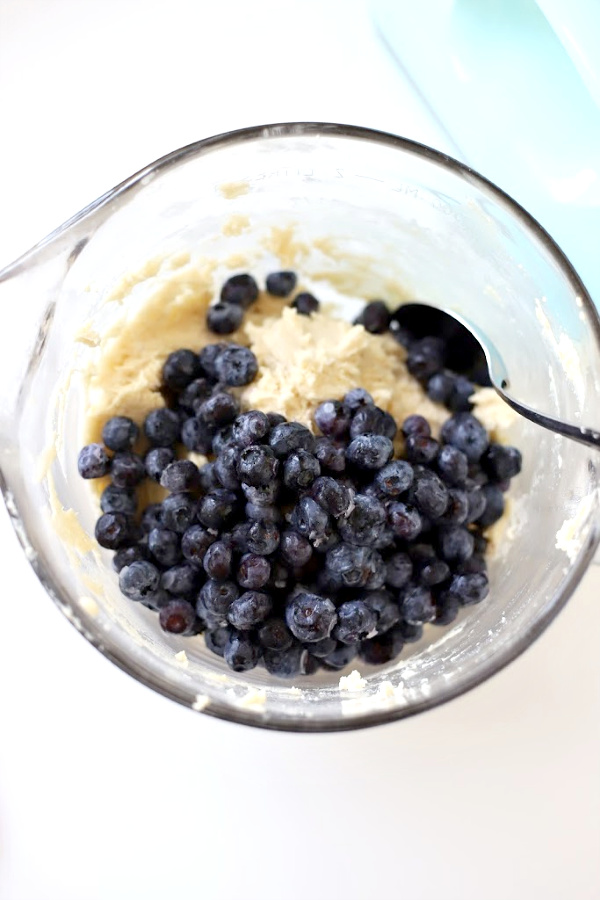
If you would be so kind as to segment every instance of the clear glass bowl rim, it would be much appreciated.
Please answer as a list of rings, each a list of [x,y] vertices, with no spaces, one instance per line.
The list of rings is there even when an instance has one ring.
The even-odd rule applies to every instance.
[[[474,169],[446,154],[414,140],[362,126],[315,122],[285,122],[244,128],[219,134],[186,145],[163,156],[138,171],[105,193],[59,226],[0,272],[0,281],[13,277],[26,268],[38,253],[93,213],[125,196],[144,180],[187,159],[234,145],[264,139],[300,136],[323,136],[346,137],[390,147],[415,155],[445,168],[491,193],[535,236],[554,260],[593,322],[596,340],[600,352],[600,318],[591,297],[567,257],[541,224],[509,195]],[[436,707],[466,693],[500,671],[525,651],[545,630],[567,603],[589,565],[600,541],[598,528],[588,546],[571,569],[561,594],[555,598],[540,618],[500,655],[489,662],[455,688],[450,688],[439,697],[425,698],[412,706],[365,713],[364,718],[315,720],[302,717],[295,720],[254,717],[242,709],[219,705],[213,701],[201,712],[228,721],[266,729],[299,732],[330,732],[354,730],[399,720]],[[71,624],[108,659],[139,682],[168,698],[190,708],[193,704],[187,693],[179,692],[176,685],[166,684],[152,673],[136,665],[126,653],[114,652],[86,629],[78,627],[77,613],[68,597],[60,596],[51,574],[30,543],[9,485],[0,470],[0,488],[12,523],[22,547],[43,587]]]

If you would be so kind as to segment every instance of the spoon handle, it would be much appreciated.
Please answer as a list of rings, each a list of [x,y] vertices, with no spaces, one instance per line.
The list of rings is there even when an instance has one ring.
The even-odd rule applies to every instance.
[[[512,407],[516,412],[542,427],[583,444],[600,448],[600,432],[593,429],[584,427],[561,421],[535,410],[516,400],[502,388],[494,383],[495,389],[502,399]]]

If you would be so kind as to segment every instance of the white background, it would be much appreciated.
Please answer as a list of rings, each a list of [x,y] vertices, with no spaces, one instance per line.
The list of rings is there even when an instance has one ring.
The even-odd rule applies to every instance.
[[[2,510],[0,517],[0,563],[3,574],[0,627],[0,899],[5,900],[185,900],[369,900],[376,896],[431,900],[589,900],[600,897],[600,697],[600,566],[592,567],[564,613],[522,658],[471,694],[415,719],[363,732],[330,736],[295,736],[244,729],[197,715],[151,693],[102,659],[56,611],[30,571]],[[362,0],[283,2],[219,0],[4,0],[0,5],[0,266],[8,262],[89,201],[162,153],[210,134],[245,125],[296,119],[331,120],[383,128],[444,148],[440,138],[377,41]]]

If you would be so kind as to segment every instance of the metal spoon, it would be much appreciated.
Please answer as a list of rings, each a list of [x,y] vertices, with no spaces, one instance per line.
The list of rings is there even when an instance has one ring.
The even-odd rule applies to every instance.
[[[447,367],[467,376],[477,384],[493,387],[502,399],[518,413],[540,426],[586,445],[600,447],[600,435],[598,431],[561,421],[538,411],[517,400],[510,392],[510,381],[502,358],[492,343],[464,322],[459,316],[423,303],[411,303],[400,306],[392,316],[391,329],[397,333],[401,343],[408,342],[412,339],[433,335],[441,337],[446,341],[448,349]]]

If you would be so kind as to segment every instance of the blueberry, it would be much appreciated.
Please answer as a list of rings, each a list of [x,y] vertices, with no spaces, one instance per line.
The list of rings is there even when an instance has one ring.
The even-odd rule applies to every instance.
[[[413,541],[421,531],[423,524],[421,516],[419,512],[416,508],[401,502],[393,502],[388,505],[387,512],[387,517],[389,525],[396,536],[406,541]]]
[[[359,644],[348,644],[338,643],[337,648],[321,660],[326,668],[338,671],[343,669],[357,656]]]
[[[360,600],[353,600],[342,603],[337,609],[338,621],[332,632],[332,636],[337,640],[346,644],[356,643],[368,637],[375,631],[377,623],[377,614],[364,602]]]
[[[250,526],[250,522],[239,522],[233,526],[233,527],[227,538],[230,542],[234,552],[242,554],[248,552],[247,538]]]
[[[115,454],[112,460],[111,467],[111,476],[113,484],[121,488],[133,488],[139,484],[146,476],[146,471],[143,459],[138,455],[130,451],[122,451]]]
[[[175,453],[171,447],[158,447],[150,449],[145,457],[144,462],[146,473],[153,480],[159,482],[164,469],[175,460]]]
[[[235,492],[240,488],[240,484],[237,474],[237,463],[239,452],[235,447],[229,446],[221,450],[214,462],[213,467],[213,473],[219,486]],[[209,490],[216,485],[210,485]]]
[[[199,486],[199,473],[198,468],[194,463],[189,460],[178,460],[169,464],[164,470],[160,479],[160,483],[162,487],[172,492],[181,492],[192,491]]]
[[[362,311],[354,320],[354,324],[360,324],[369,332],[373,334],[382,334],[388,330],[391,318],[390,312],[384,301],[380,300],[373,300],[366,304]]]
[[[196,567],[188,563],[181,563],[170,568],[161,576],[161,586],[171,594],[180,595],[187,595],[197,590],[200,582],[200,573]]]
[[[436,611],[432,595],[429,589],[421,585],[409,584],[401,592],[399,598],[400,607],[402,618],[407,622],[411,624],[422,624],[431,621],[435,618]]]
[[[255,354],[248,348],[231,344],[218,355],[215,365],[218,377],[224,384],[235,387],[244,386],[253,381],[258,371],[258,364]]]
[[[224,489],[213,489],[200,500],[198,506],[198,520],[209,529],[222,530],[232,519],[236,515],[238,507],[238,501],[235,493]]]
[[[238,461],[237,472],[240,481],[253,486],[265,486],[272,482],[276,476],[279,468],[279,462],[270,446],[262,444],[248,447],[241,450]]]
[[[378,407],[371,405],[365,405],[357,410],[353,415],[350,425],[350,438],[356,438],[362,435],[379,435],[388,437],[392,440],[395,435],[396,427],[392,418],[393,429],[391,434],[388,414]]]
[[[148,539],[148,547],[151,554],[161,565],[168,566],[176,565],[181,559],[181,553],[180,536],[173,531],[165,528],[154,528],[149,532]]]
[[[390,662],[398,656],[404,645],[404,639],[400,628],[393,628],[382,634],[378,635],[373,638],[362,641],[359,650],[359,655],[367,664],[374,665],[382,665]]]
[[[198,508],[197,502],[187,493],[172,493],[162,502],[162,521],[165,528],[170,529],[182,535],[194,522]]]
[[[155,503],[153,504],[149,504],[143,511],[141,519],[141,527],[143,534],[149,534],[150,531],[155,528],[161,528],[163,523],[162,516],[162,503]]]
[[[284,462],[283,471],[283,479],[287,488],[295,492],[299,492],[309,487],[320,474],[320,464],[314,455],[305,450],[296,450],[291,453]]]
[[[105,423],[102,430],[102,439],[104,443],[110,450],[117,451],[122,451],[131,449],[139,434],[138,426],[130,418],[122,416],[114,416]]]
[[[450,444],[447,444],[441,447],[436,462],[438,471],[442,479],[446,484],[458,486],[464,486],[467,480],[469,464],[466,456],[462,451]]]
[[[401,552],[397,552],[388,558],[386,562],[386,572],[385,583],[391,587],[398,589],[402,587],[410,581],[413,571],[413,564],[408,554]]]
[[[272,590],[281,591],[286,589],[290,580],[290,573],[287,567],[279,560],[271,560],[271,575],[268,586]]]
[[[307,316],[319,310],[320,304],[318,300],[311,294],[307,292],[303,292],[296,295],[291,305],[296,311],[299,314]]]
[[[317,658],[324,658],[333,652],[337,646],[337,641],[330,636],[319,641],[310,643],[306,646],[310,651],[311,655]]]
[[[431,429],[427,420],[422,415],[414,414],[407,417],[402,423],[401,430],[405,438],[411,435],[418,434],[424,436],[431,436]]]
[[[230,606],[233,601],[238,598],[240,592],[236,584],[231,581],[208,579],[203,586],[198,596],[198,600],[197,611],[200,616],[203,612],[207,612],[212,616],[226,619],[227,614]]]
[[[280,486],[278,481],[275,480],[266,485],[260,486],[255,486],[242,483],[241,487],[244,494],[249,503],[258,506],[271,506],[276,502]]]
[[[458,375],[455,380],[449,397],[447,401],[448,408],[453,412],[470,411],[473,406],[471,399],[475,389],[474,385],[469,379],[462,375]]]
[[[206,321],[207,327],[211,332],[221,335],[230,334],[234,332],[241,326],[244,316],[244,310],[241,306],[231,303],[218,302],[208,307],[206,315]]]
[[[465,490],[458,488],[448,488],[448,505],[443,515],[437,519],[438,524],[450,525],[448,524],[459,525],[465,523],[467,519],[469,510],[468,494]]]
[[[435,558],[421,567],[418,577],[420,583],[427,587],[432,587],[441,584],[447,580],[450,575],[450,569],[445,561]]]
[[[162,373],[162,379],[164,384],[173,390],[178,391],[183,389],[199,375],[200,371],[200,366],[197,354],[189,349],[180,349],[169,354],[163,366]]]
[[[191,525],[183,534],[181,538],[181,550],[184,558],[198,565],[202,564],[205,555],[210,545],[214,542],[215,538],[200,525]]]
[[[146,418],[144,424],[144,432],[151,445],[164,447],[174,445],[179,439],[181,427],[179,418],[176,412],[172,410],[164,408],[160,408],[150,412]]]
[[[280,532],[274,523],[263,521],[253,521],[249,526],[246,535],[246,542],[248,550],[252,553],[262,556],[267,556],[274,552],[278,548],[280,537]]]
[[[427,394],[432,401],[446,405],[451,395],[457,376],[453,373],[447,370],[443,370],[431,376],[427,383]]]
[[[444,366],[445,349],[444,344],[440,338],[434,337],[425,337],[415,341],[411,345],[408,354],[406,364],[409,371],[414,377],[420,380],[427,380]]]
[[[98,443],[92,443],[82,448],[78,457],[78,470],[81,477],[88,479],[98,478],[107,475],[110,470],[110,465],[111,461],[102,445]]]
[[[481,489],[485,502],[485,507],[483,511],[476,520],[479,525],[485,528],[490,526],[500,519],[504,511],[504,498],[501,490],[497,485],[491,484],[487,484]]]
[[[438,441],[431,437],[420,435],[409,435],[405,440],[405,450],[407,458],[411,463],[418,464],[429,464],[433,462],[437,456],[440,448]]]
[[[301,567],[307,564],[311,557],[313,552],[312,547],[307,538],[295,531],[290,529],[282,532],[280,540],[280,552],[283,559],[286,563],[293,567]]]
[[[220,301],[226,303],[232,303],[246,309],[256,301],[259,294],[258,285],[251,275],[245,273],[230,277],[224,284],[220,293]]]
[[[297,422],[285,422],[277,425],[271,430],[269,437],[269,444],[276,456],[283,457],[296,450],[302,449],[312,453],[315,443],[314,437],[308,428]]]
[[[349,513],[354,505],[354,491],[347,485],[329,476],[322,476],[315,479],[311,487],[311,495],[326,512],[336,518]]]
[[[138,560],[132,562],[121,570],[119,576],[119,586],[122,593],[131,600],[138,601],[144,600],[149,596],[155,593],[159,587],[160,575],[159,571],[152,563],[145,560]]]
[[[460,525],[454,526],[443,526],[438,529],[438,546],[440,555],[442,559],[448,562],[461,562],[468,559],[472,555],[474,547],[474,540],[472,534],[464,527]]]
[[[328,400],[320,404],[314,412],[314,420],[316,425],[323,435],[337,440],[343,438],[347,435],[350,426],[351,416],[348,410],[341,402],[334,400]]]
[[[450,591],[457,596],[462,605],[468,605],[477,603],[484,599],[489,593],[489,584],[488,579],[485,573],[475,573],[471,574],[461,574],[453,576],[450,586]]]
[[[377,634],[382,634],[397,624],[400,618],[400,611],[398,605],[393,596],[388,590],[380,589],[366,592],[362,598],[364,603],[376,616],[376,630]]]
[[[371,434],[362,434],[352,440],[346,451],[346,459],[359,468],[371,470],[381,469],[389,461],[393,454],[393,445],[391,440],[383,435]]]
[[[245,515],[248,520],[267,522],[279,524],[283,517],[280,509],[275,506],[259,505],[251,503],[247,503],[245,507]]]
[[[112,562],[114,570],[118,573],[126,566],[130,565],[134,562],[149,559],[149,554],[147,548],[144,544],[136,544],[122,548],[114,553]]]
[[[113,484],[106,487],[101,496],[100,501],[101,510],[105,513],[123,513],[127,515],[134,515],[137,508],[137,503],[135,495],[132,491],[125,488],[121,488]]]
[[[194,417],[188,417],[183,423],[181,430],[181,440],[185,447],[191,451],[203,454],[207,454],[211,452],[214,433],[214,429],[201,419]]]
[[[239,412],[239,401],[231,394],[225,391],[217,391],[200,405],[197,410],[197,417],[211,427],[218,428],[229,424],[233,422]]]
[[[250,634],[233,631],[230,635],[228,642],[225,646],[223,655],[226,663],[234,672],[243,672],[253,669],[258,663],[260,659],[260,649],[255,640]]]
[[[199,377],[190,382],[179,395],[178,400],[178,405],[186,411],[195,413],[200,406],[211,394],[214,386],[205,378]]]
[[[386,525],[386,509],[376,498],[361,494],[357,494],[354,499],[354,506],[348,514],[339,518],[338,523],[338,529],[343,541],[360,546],[373,546],[381,535]]]
[[[97,521],[95,527],[95,537],[100,546],[107,549],[116,550],[128,543],[132,543],[133,526],[133,522],[130,516],[117,512],[115,513],[104,513]]]
[[[226,343],[215,343],[206,345],[199,351],[199,360],[202,372],[204,372],[208,378],[216,381],[218,378],[216,370],[216,361],[221,352],[228,346]]]
[[[422,639],[423,632],[423,624],[412,623],[402,620],[397,627],[405,643],[415,643]]]
[[[293,528],[310,541],[312,542],[324,536],[330,523],[329,517],[325,511],[312,497],[304,496],[299,501],[292,512],[290,521]]]
[[[274,428],[274,427],[287,421],[285,416],[279,413],[274,412],[267,413],[267,420],[268,418],[270,428]]]
[[[522,463],[522,459],[520,451],[513,447],[492,443],[485,452],[481,460],[482,467],[492,481],[502,481],[514,477],[521,471]]]
[[[432,621],[434,625],[442,626],[447,625],[456,619],[460,608],[460,603],[457,596],[449,591],[441,591],[437,597],[436,602],[436,613],[435,617]]]
[[[295,643],[286,650],[265,650],[263,657],[263,661],[266,669],[272,675],[283,678],[290,678],[302,673],[303,665],[303,658],[309,654],[298,644]]]
[[[231,636],[231,631],[229,627],[219,627],[205,632],[205,641],[207,649],[216,655],[223,657],[225,648]]]
[[[487,574],[487,565],[484,557],[476,551],[473,555],[466,560],[458,563],[454,566],[454,574]],[[474,535],[475,547],[478,535]]]
[[[232,438],[237,447],[243,448],[255,444],[262,444],[269,433],[271,426],[269,419],[263,412],[256,410],[251,410],[238,416],[233,424],[232,431]]]
[[[431,470],[422,466],[416,466],[414,471],[415,477],[410,493],[411,500],[422,515],[434,519],[443,515],[449,503],[448,490],[437,474]]]
[[[187,601],[180,599],[174,599],[169,602],[160,609],[159,614],[159,623],[162,629],[167,633],[180,634],[191,634],[194,630],[196,616],[194,607]]]
[[[318,460],[322,468],[338,473],[344,471],[346,466],[345,453],[345,446],[342,444],[337,444],[325,437],[319,437],[315,440],[314,447],[314,455]]]
[[[269,582],[271,574],[271,567],[269,562],[265,557],[255,554],[249,553],[242,556],[239,565],[237,573],[237,581],[240,586],[246,589],[253,590],[257,590],[265,586]]]
[[[242,594],[231,603],[227,615],[228,620],[236,629],[243,631],[255,628],[270,614],[272,607],[272,600],[268,594],[254,590],[248,590]]]
[[[347,410],[352,414],[356,413],[361,408],[367,406],[373,406],[374,402],[373,397],[364,388],[355,388],[346,393],[343,399],[343,403]]]
[[[337,621],[336,609],[332,601],[315,594],[306,592],[300,592],[290,600],[287,606],[285,616],[288,627],[294,636],[302,642],[309,642],[318,641],[329,636]]]
[[[375,477],[375,484],[380,492],[387,497],[397,497],[409,489],[412,484],[414,477],[414,470],[410,463],[404,460],[393,460],[378,471]]]
[[[325,566],[327,572],[339,583],[340,587],[351,588],[361,588],[367,586],[381,557],[377,552],[370,549],[345,543],[341,543],[326,553]],[[384,583],[382,578],[379,588]]]
[[[287,297],[295,289],[297,281],[297,275],[292,271],[280,271],[269,274],[266,279],[266,290],[270,295],[278,297]]]
[[[230,546],[222,540],[215,540],[207,549],[204,555],[203,562],[203,567],[209,578],[220,580],[226,580],[229,576],[231,571],[232,555],[232,550]]]
[[[221,454],[224,450],[235,446],[233,441],[232,432],[232,424],[229,424],[216,429],[212,439],[212,452],[217,456]],[[218,486],[216,483],[212,486]]]
[[[464,453],[470,462],[477,462],[486,450],[489,443],[489,438],[483,426],[474,416],[467,412],[459,412],[447,420],[442,427],[441,434],[443,441],[456,447]]]

